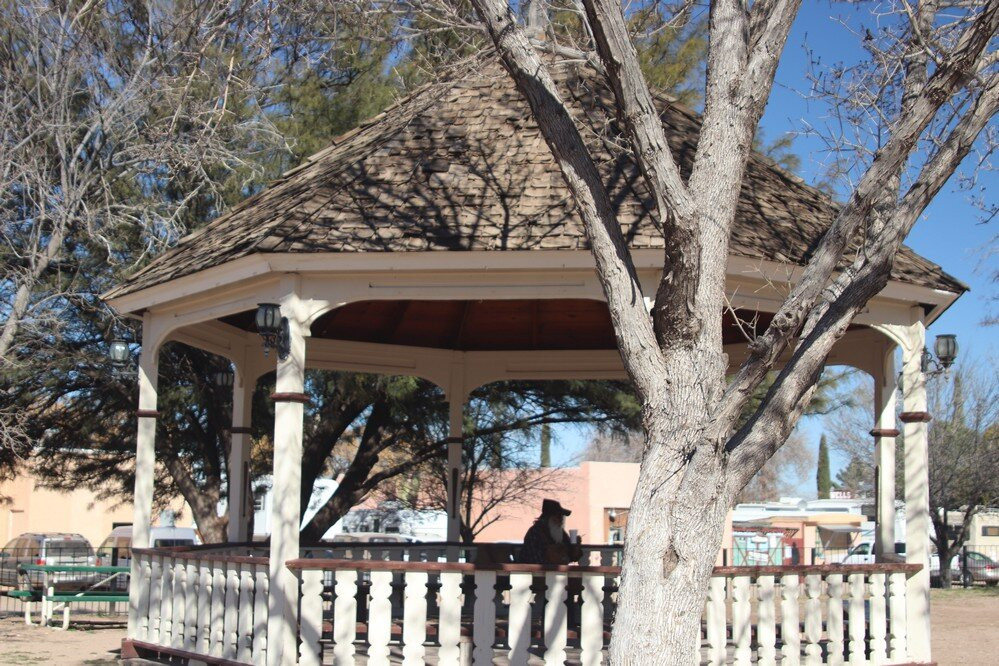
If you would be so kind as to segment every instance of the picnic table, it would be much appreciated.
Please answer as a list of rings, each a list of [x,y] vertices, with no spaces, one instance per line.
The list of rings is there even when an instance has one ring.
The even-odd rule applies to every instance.
[[[20,589],[7,591],[6,596],[19,599],[25,604],[25,622],[30,625],[32,604],[39,601],[41,605],[40,625],[47,627],[59,605],[63,612],[62,630],[69,627],[70,608],[73,603],[94,602],[104,602],[119,603],[128,601],[128,592],[118,592],[108,589],[98,589],[107,586],[120,577],[129,573],[129,567],[111,566],[19,564],[17,573],[26,583]],[[30,576],[32,572],[43,574],[41,587],[36,589],[31,582]],[[81,579],[74,589],[65,579]],[[58,592],[55,584],[60,577],[59,588]]]

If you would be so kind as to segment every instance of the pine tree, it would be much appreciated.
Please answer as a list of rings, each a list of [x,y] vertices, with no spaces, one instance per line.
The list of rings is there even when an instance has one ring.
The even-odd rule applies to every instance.
[[[829,453],[826,437],[823,433],[820,439],[818,454],[818,460],[816,481],[817,485],[817,497],[820,499],[829,499],[832,486],[830,470]]]

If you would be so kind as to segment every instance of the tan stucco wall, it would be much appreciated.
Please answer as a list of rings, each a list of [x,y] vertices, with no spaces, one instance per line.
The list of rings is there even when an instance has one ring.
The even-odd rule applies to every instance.
[[[34,477],[29,473],[23,473],[13,480],[0,484],[0,497],[8,497],[11,501],[0,503],[0,548],[23,532],[69,532],[82,534],[96,548],[110,532],[114,523],[131,523],[133,510],[131,503],[118,504],[97,500],[93,491],[80,489],[69,492],[61,492],[37,486]],[[191,526],[191,513],[184,501],[180,500],[173,505],[177,526]]]
[[[630,507],[638,477],[639,465],[632,463],[584,462],[578,467],[557,470],[557,481],[551,491],[544,493],[546,497],[555,499],[573,512],[566,520],[566,530],[576,530],[584,543],[591,544],[606,543],[608,538],[605,521],[606,509],[613,508],[620,509]],[[485,529],[476,537],[481,542],[520,541],[540,512],[541,498],[532,497],[523,503],[506,503],[500,510],[502,518]]]

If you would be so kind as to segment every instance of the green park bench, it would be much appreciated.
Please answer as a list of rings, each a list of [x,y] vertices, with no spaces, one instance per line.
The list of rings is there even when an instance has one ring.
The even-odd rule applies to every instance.
[[[69,625],[70,609],[72,604],[104,602],[115,603],[124,603],[128,601],[128,593],[97,589],[108,584],[121,576],[129,573],[129,567],[111,566],[57,565],[20,564],[17,571],[29,583],[22,589],[8,591],[5,595],[20,599],[25,603],[25,620],[27,624],[32,624],[30,616],[32,602],[41,602],[40,625],[48,625],[56,610],[56,604],[61,605],[63,613],[62,629],[67,629]],[[56,580],[56,574],[75,574],[84,579],[79,589],[71,589],[72,579],[68,582]],[[29,578],[31,572],[41,572],[43,577],[40,589],[34,589]],[[55,588],[58,582],[60,589]]]

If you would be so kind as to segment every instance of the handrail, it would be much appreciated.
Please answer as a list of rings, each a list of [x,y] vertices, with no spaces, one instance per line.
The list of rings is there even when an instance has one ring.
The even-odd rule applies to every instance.
[[[479,564],[455,562],[414,562],[383,560],[299,558],[297,558],[286,562],[286,566],[291,570],[344,569],[372,571],[457,572],[473,573],[477,571],[491,571],[513,573],[549,573],[619,575],[622,568],[613,566],[568,565],[549,566],[536,564],[508,563]]]
[[[370,571],[414,571],[431,572],[454,571],[471,573],[477,571],[492,571],[514,573],[566,573],[571,575],[594,574],[616,576],[621,574],[621,566],[564,565],[548,566],[535,564],[505,563],[478,564],[465,562],[431,562],[384,560],[319,558],[297,558],[285,562],[288,568],[293,570],[348,569]],[[917,563],[880,562],[865,564],[846,564],[743,566],[715,566],[711,574],[715,576],[732,576],[803,575],[901,573],[913,575],[924,567]],[[269,558],[265,556],[225,555],[196,546],[176,546],[172,547],[132,549],[134,554],[167,557],[188,560],[206,560],[237,564],[269,564]],[[363,549],[376,549],[381,545],[370,548],[361,542]]]

